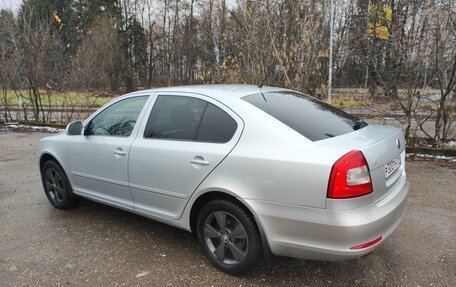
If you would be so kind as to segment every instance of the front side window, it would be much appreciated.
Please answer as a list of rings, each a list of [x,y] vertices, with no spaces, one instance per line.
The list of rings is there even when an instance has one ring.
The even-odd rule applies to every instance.
[[[114,136],[129,137],[136,123],[138,117],[148,98],[148,96],[142,96],[122,100],[108,107],[93,118],[90,122],[85,134],[88,135]]]

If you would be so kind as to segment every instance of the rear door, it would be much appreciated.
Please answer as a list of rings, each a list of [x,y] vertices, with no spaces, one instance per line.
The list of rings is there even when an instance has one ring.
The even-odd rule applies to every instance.
[[[236,114],[222,104],[208,97],[194,94],[172,93],[158,93],[150,112],[147,112],[139,133],[130,150],[129,167],[129,175],[131,191],[134,201],[134,208],[142,212],[168,218],[177,219],[181,214],[189,197],[206,176],[222,161],[235,146],[242,132],[243,122]]]

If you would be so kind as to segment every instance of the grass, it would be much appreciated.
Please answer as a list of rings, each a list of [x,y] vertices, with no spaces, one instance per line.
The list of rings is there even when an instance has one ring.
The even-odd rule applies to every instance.
[[[100,107],[119,95],[114,95],[111,97],[95,97],[94,93],[88,92],[69,91],[65,92],[55,90],[49,98],[44,91],[41,91],[42,95],[42,100],[43,106],[59,106],[92,107]],[[369,98],[361,95],[359,89],[334,89],[333,105],[340,108],[348,108],[361,106],[366,104],[366,101],[370,102]],[[6,100],[0,97],[0,104],[7,104],[11,106],[19,106],[19,98],[13,90],[8,90]],[[21,91],[24,96],[28,96],[28,90],[23,90]],[[24,104],[28,104],[30,100],[23,98]]]
[[[43,91],[41,91],[42,99],[43,106],[64,106],[95,107],[99,107],[105,104],[111,100],[117,96],[108,97],[98,97],[94,96],[94,93],[86,92],[69,91],[69,92],[54,91],[48,98],[47,94]],[[0,99],[0,104],[7,104],[13,106],[19,106],[19,93],[17,94],[12,90],[7,90],[6,100],[3,95]],[[26,105],[30,103],[29,99],[25,98],[29,95],[27,90],[21,90],[22,94],[24,95],[23,102]]]
[[[50,102],[49,104],[48,98],[45,92],[42,91],[43,106],[50,106],[100,107],[119,95],[113,95],[109,97],[95,97],[93,92],[63,91],[54,91],[49,98]],[[371,97],[367,89],[355,88],[335,88],[333,91],[333,98],[332,103],[335,107],[342,108],[354,108],[374,104],[374,101]],[[8,90],[6,100],[0,97],[0,104],[7,104],[13,106],[18,106],[19,102],[19,98],[13,90]],[[396,109],[400,108],[395,99],[390,99],[391,106],[389,108]],[[400,97],[405,97],[405,90],[398,90]],[[23,89],[22,93],[27,96],[29,91]],[[28,105],[28,100],[24,98],[24,103]]]
[[[333,93],[334,95],[345,96],[354,96],[352,95],[361,96],[367,96],[368,94],[368,90],[364,89],[354,88],[335,88],[333,89]]]
[[[338,108],[352,108],[364,106],[369,106],[372,104],[372,100],[370,98],[360,99],[353,97],[348,97],[334,96],[332,101],[332,105]]]
[[[364,106],[373,104],[373,102],[367,90],[363,89],[353,88],[337,88],[333,90],[332,105],[338,108],[352,108]]]

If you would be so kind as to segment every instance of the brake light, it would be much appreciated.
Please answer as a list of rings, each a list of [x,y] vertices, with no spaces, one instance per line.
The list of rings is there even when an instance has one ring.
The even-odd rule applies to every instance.
[[[361,151],[351,151],[342,157],[333,165],[330,176],[327,193],[327,197],[336,199],[357,197],[369,194],[373,191],[372,186],[369,168],[366,160]]]

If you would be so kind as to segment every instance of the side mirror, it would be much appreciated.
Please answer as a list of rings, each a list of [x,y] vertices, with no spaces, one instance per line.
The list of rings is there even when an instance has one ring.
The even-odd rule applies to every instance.
[[[82,134],[83,126],[81,121],[74,121],[70,123],[69,123],[66,128],[65,131],[67,135],[72,136],[76,135],[80,135]]]

